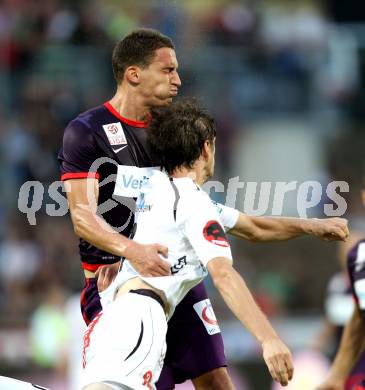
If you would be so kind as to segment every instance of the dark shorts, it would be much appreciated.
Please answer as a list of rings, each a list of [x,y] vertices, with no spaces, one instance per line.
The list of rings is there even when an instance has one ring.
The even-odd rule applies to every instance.
[[[362,353],[362,354],[355,365],[349,377],[347,378],[345,386],[345,390],[365,390],[365,352]]]
[[[211,309],[205,300],[207,299],[207,293],[204,284],[202,283],[191,290],[177,307],[173,316],[168,324],[167,341],[167,350],[163,369],[159,380],[156,385],[158,390],[169,390],[173,389],[175,384],[182,383],[187,380],[198,377],[205,373],[217,368],[227,366],[221,332],[217,333],[217,326],[211,313]],[[87,324],[92,320],[101,309],[100,301],[98,293],[95,279],[87,279],[85,285],[81,298],[81,308],[84,319]],[[193,305],[196,305],[196,311]]]

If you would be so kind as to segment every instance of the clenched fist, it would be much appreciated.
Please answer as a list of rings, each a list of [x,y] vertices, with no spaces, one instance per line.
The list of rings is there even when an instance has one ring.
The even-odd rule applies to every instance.
[[[311,222],[310,233],[325,241],[346,241],[349,235],[348,225],[348,221],[344,218],[340,218],[334,217],[336,218],[315,219],[317,218],[312,219]]]

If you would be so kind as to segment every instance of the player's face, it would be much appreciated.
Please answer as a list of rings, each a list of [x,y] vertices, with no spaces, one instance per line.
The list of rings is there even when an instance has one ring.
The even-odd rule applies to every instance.
[[[181,85],[181,81],[177,71],[178,65],[175,52],[172,48],[160,48],[155,51],[155,55],[150,64],[145,68],[141,69],[140,74],[140,82],[139,86],[142,96],[150,107],[158,107],[165,106],[171,103],[173,98],[178,93],[178,89]]]

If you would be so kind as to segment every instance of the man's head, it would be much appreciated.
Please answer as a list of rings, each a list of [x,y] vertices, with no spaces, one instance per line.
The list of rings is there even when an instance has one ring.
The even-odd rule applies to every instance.
[[[170,174],[174,174],[178,170],[182,168],[189,170],[199,169],[199,176],[204,178],[204,181],[213,175],[214,171],[214,164],[216,128],[214,120],[206,111],[199,107],[195,100],[183,100],[174,103],[162,109],[154,111],[148,133],[148,146],[157,163]]]
[[[114,49],[112,59],[113,72],[118,86],[125,84],[135,87],[135,89],[148,106],[152,107],[160,107],[171,103],[172,99],[176,95],[181,83],[177,70],[178,65],[174,46],[170,38],[153,29],[139,29],[134,31],[117,43]]]

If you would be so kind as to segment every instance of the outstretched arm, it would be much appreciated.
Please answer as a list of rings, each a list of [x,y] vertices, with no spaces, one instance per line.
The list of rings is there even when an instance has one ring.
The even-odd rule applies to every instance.
[[[349,234],[347,224],[347,220],[342,218],[310,219],[279,217],[254,217],[240,213],[236,223],[228,232],[234,236],[256,242],[282,241],[292,239],[299,236],[306,235],[312,235],[326,241],[346,240]]]

